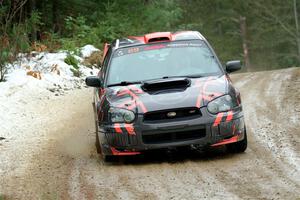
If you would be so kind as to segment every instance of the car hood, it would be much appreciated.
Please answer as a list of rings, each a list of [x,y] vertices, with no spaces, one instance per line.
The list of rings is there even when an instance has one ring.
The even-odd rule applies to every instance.
[[[198,78],[192,78],[190,84],[186,87],[182,87],[178,88],[175,86],[171,88],[165,89],[158,89],[154,91],[145,91],[142,89],[140,84],[125,86],[119,86],[111,87],[107,88],[106,95],[107,100],[112,107],[117,107],[132,110],[138,113],[143,113],[155,111],[160,110],[167,110],[177,108],[197,107],[199,108],[207,105],[209,101],[214,99],[227,93],[229,88],[233,86],[231,86],[231,82],[228,76],[225,75],[221,76],[214,76]]]

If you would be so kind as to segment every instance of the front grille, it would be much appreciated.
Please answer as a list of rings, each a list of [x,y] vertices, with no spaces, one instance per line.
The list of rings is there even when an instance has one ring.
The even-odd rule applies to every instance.
[[[151,122],[162,121],[162,120],[166,121],[170,121],[180,119],[188,118],[192,118],[201,116],[201,113],[199,109],[195,107],[191,107],[193,108],[188,108],[174,109],[158,111],[150,112],[144,114],[144,121],[147,122]],[[174,116],[168,116],[168,113],[176,113],[176,115]]]
[[[129,139],[127,134],[122,134],[107,132],[106,135],[107,140],[109,144],[116,147],[120,146],[124,147],[122,146],[129,146],[127,145],[131,142],[129,142]]]
[[[157,144],[161,143],[178,142],[182,141],[193,140],[202,138],[206,136],[206,132],[205,128],[201,129],[193,130],[177,132],[167,133],[160,133],[149,135],[142,135],[143,143],[146,144]]]
[[[109,144],[115,147],[123,147],[133,145],[137,145],[138,141],[136,135],[130,135],[123,133],[123,134],[108,132],[106,134],[106,138]]]

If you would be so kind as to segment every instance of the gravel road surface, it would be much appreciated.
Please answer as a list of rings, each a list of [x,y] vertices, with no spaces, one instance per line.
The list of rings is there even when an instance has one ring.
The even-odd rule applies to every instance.
[[[71,90],[61,96],[56,96],[48,91],[25,91],[10,94],[0,99],[0,194],[6,199],[167,199],[300,199],[300,68],[290,68],[282,70],[237,74],[231,76],[235,85],[241,91],[245,114],[248,133],[249,146],[246,152],[241,154],[228,154],[223,147],[203,152],[182,151],[169,154],[164,152],[154,153],[128,158],[119,162],[110,164],[102,161],[96,153],[94,142],[95,137],[92,107],[92,89]],[[8,100],[11,106],[5,106]]]

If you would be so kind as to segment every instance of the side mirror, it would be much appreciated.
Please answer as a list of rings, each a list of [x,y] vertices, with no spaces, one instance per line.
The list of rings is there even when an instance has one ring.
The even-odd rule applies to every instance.
[[[228,61],[225,66],[226,68],[226,72],[230,73],[241,69],[242,68],[241,61],[239,60],[236,60],[232,61]]]
[[[85,81],[87,86],[96,87],[101,87],[102,85],[102,83],[99,77],[97,76],[90,76],[86,78]]]

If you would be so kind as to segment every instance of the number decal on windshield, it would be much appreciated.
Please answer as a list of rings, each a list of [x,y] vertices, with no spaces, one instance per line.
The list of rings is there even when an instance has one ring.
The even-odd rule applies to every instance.
[[[128,54],[135,53],[139,52],[139,48],[132,48],[128,49]]]

